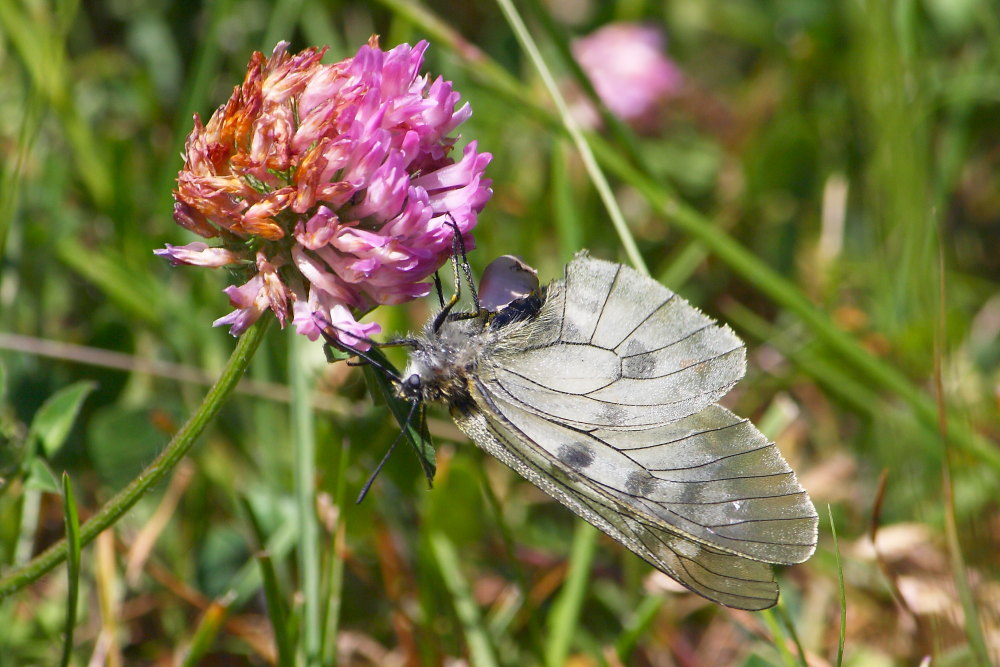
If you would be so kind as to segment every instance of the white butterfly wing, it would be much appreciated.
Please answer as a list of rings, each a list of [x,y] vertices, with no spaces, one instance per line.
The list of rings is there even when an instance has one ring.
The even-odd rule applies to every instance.
[[[567,507],[691,589],[716,602],[743,609],[762,609],[774,605],[778,592],[769,563],[801,563],[815,551],[817,519],[815,509],[778,450],[753,425],[714,403],[744,375],[745,349],[738,337],[656,282],[626,267],[582,256],[568,264],[565,280],[551,285],[537,319],[511,326],[482,358],[470,388],[475,405],[452,408],[457,424],[480,446]]]
[[[580,472],[579,461],[575,468],[552,455],[547,448],[532,440],[497,412],[493,413],[476,409],[461,411],[456,408],[453,415],[458,426],[482,448],[585,520],[615,539],[655,567],[707,599],[735,608],[757,610],[773,606],[779,594],[770,565],[713,547],[674,528],[661,517],[654,515],[655,503],[599,483]],[[535,422],[534,426],[559,428],[529,413],[520,413],[522,424]],[[609,473],[609,462],[596,460],[592,464]],[[548,440],[545,445],[566,446]]]
[[[718,401],[742,376],[745,369],[745,349],[741,340],[727,327],[721,327],[667,288],[629,268],[581,255],[567,266],[565,280],[551,284],[539,317],[527,326],[517,328],[480,364],[479,375],[490,391],[537,414],[583,428],[643,429],[676,421]]]

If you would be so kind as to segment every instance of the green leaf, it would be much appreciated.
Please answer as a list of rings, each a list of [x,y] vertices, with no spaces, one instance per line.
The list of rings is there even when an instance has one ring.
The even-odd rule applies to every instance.
[[[90,381],[81,381],[58,391],[47,399],[35,415],[29,431],[30,437],[38,440],[46,457],[51,458],[64,443],[76,419],[85,398],[96,388],[96,384]]]
[[[407,420],[412,404],[400,398],[385,373],[369,364],[363,366],[364,373],[370,392],[378,403],[380,398],[387,405],[406,435],[406,439],[414,450],[427,478],[428,486],[432,485],[436,469],[434,446],[430,438],[423,406],[418,407],[415,426],[412,419],[408,424]],[[366,353],[385,369],[396,372],[395,368],[377,348],[373,347]]]
[[[351,353],[337,348],[326,343],[323,348],[328,362],[333,363],[347,360],[355,356]]]
[[[25,489],[35,489],[44,492],[56,494],[60,494],[60,486],[54,474],[45,461],[39,458],[32,458],[29,464],[25,482]]]
[[[68,588],[63,651],[61,665],[67,667],[70,663],[72,652],[74,631],[77,613],[79,589],[80,555],[81,547],[79,517],[70,479],[68,474],[64,472],[62,478],[64,509],[68,550],[67,566],[68,572]]]

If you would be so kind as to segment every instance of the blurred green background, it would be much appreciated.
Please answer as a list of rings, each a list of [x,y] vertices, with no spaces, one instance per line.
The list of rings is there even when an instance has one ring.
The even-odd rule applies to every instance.
[[[430,413],[440,471],[430,492],[414,455],[397,451],[363,505],[350,502],[399,429],[384,407],[371,401],[359,370],[326,363],[318,344],[296,354],[316,387],[316,458],[310,464],[318,489],[319,547],[304,557],[319,569],[321,588],[303,590],[294,494],[288,359],[291,334],[272,327],[252,366],[253,384],[231,400],[186,462],[83,554],[72,664],[271,664],[313,642],[306,606],[320,609],[320,662],[342,664],[757,665],[837,662],[843,576],[847,607],[845,665],[983,664],[1000,659],[1000,447],[1000,5],[986,0],[875,0],[667,1],[529,0],[516,5],[556,76],[569,87],[575,75],[562,55],[569,41],[614,21],[640,21],[663,29],[685,82],[652,129],[598,131],[592,141],[640,250],[656,277],[741,333],[751,350],[748,376],[725,401],[776,440],[821,512],[820,546],[811,562],[781,571],[782,601],[777,612],[736,613],[674,589],[625,549],[592,535],[563,509],[464,440],[443,411]],[[492,154],[493,198],[481,217],[470,261],[477,272],[497,254],[518,253],[551,280],[576,249],[627,262],[622,246],[533,66],[496,3],[147,1],[99,0],[84,3],[0,1],[0,146],[0,368],[0,572],[6,573],[64,534],[63,504],[53,479],[68,471],[83,520],[139,472],[197,405],[235,343],[210,322],[228,311],[225,272],[169,267],[152,249],[192,240],[172,222],[170,194],[193,111],[207,118],[242,78],[250,54],[288,38],[293,49],[329,44],[331,62],[351,55],[375,32],[384,46],[430,39],[424,71],[450,79],[475,111],[460,133]],[[68,578],[62,568],[0,602],[0,665],[57,664],[62,650]],[[387,332],[418,328],[430,311],[426,302],[373,313]],[[287,620],[277,624],[265,601],[281,600]],[[265,544],[273,569],[254,557]]]

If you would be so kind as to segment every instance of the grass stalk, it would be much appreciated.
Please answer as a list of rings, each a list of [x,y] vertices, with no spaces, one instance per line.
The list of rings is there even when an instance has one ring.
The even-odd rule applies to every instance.
[[[835,663],[836,667],[842,667],[846,636],[847,606],[846,593],[841,554],[839,547],[839,543],[835,523],[832,512],[832,507],[828,505],[828,511],[832,537],[837,566],[840,609],[838,644],[837,654]]]
[[[299,539],[298,552],[300,587],[303,597],[301,632],[300,637],[307,666],[319,665],[321,652],[319,527],[315,506],[316,491],[315,448],[315,435],[309,378],[304,359],[307,340],[290,329],[287,336],[289,343],[289,383],[293,398],[290,405],[295,466],[295,491]]]
[[[344,511],[344,505],[346,493],[346,474],[349,460],[350,442],[344,439],[339,458],[333,494],[333,500],[336,516],[330,540],[326,562],[326,584],[324,588],[324,597],[326,604],[323,622],[323,632],[321,650],[323,665],[335,666],[337,662],[337,649],[343,590],[343,584],[345,561],[346,519]]]
[[[576,148],[587,172],[609,215],[613,226],[632,266],[645,275],[649,275],[649,271],[629,228],[608,181],[597,161],[590,145],[572,114],[552,72],[542,56],[537,44],[511,0],[496,0],[499,6],[520,44],[528,55],[538,72],[557,109],[560,122]]]
[[[260,569],[268,616],[274,634],[278,667],[293,667],[295,655],[293,641],[289,630],[287,612],[281,588],[270,556],[265,552],[261,552],[256,556]]]
[[[787,667],[795,667],[797,664],[794,657],[788,647],[781,625],[778,620],[776,613],[773,608],[763,611],[760,615],[764,620],[772,635],[772,643],[778,651],[781,656],[784,663]]]
[[[68,584],[66,613],[62,656],[61,663],[62,667],[68,667],[72,656],[74,632],[76,622],[79,591],[80,567],[80,554],[81,550],[79,517],[76,502],[69,475],[64,472],[62,477],[63,487],[64,512],[68,553],[67,564]]]
[[[648,595],[643,598],[634,612],[632,618],[615,642],[614,646],[616,655],[623,664],[629,664],[629,658],[639,640],[648,630],[666,601],[665,597],[661,595]]]
[[[568,571],[563,585],[548,617],[549,632],[545,647],[545,664],[549,667],[559,667],[565,664],[579,621],[589,582],[591,567],[596,548],[599,531],[589,524],[581,520],[576,520]]]
[[[461,623],[468,643],[471,666],[476,667],[495,667],[499,665],[486,628],[482,620],[481,614],[468,583],[462,575],[459,555],[452,541],[442,532],[435,530],[428,535],[429,542],[436,559],[439,571],[454,602],[456,612]]]

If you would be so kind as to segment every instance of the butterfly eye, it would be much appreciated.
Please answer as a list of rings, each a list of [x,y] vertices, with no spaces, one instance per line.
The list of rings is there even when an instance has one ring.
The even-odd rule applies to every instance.
[[[421,385],[421,377],[417,374],[412,374],[404,380],[406,387],[411,390],[416,390],[420,389]]]

